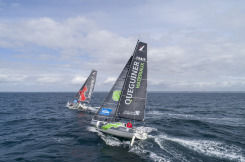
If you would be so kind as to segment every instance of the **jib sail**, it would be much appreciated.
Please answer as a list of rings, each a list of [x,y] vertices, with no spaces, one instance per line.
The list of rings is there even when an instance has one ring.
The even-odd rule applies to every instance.
[[[132,56],[131,56],[126,65],[121,73],[113,86],[104,102],[101,106],[99,110],[97,112],[93,119],[96,120],[105,121],[103,120],[111,121],[111,122],[115,120],[115,115],[119,100],[120,100],[120,98],[122,90],[128,70],[130,66],[132,60]]]

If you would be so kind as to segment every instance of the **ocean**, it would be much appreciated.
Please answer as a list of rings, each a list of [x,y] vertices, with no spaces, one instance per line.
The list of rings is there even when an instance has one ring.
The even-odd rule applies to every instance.
[[[0,93],[0,161],[61,161],[91,161],[95,162],[106,161],[131,161],[135,162],[140,161],[200,162],[245,162],[245,93],[225,92],[149,92],[147,96],[147,101],[145,119],[145,129],[148,133],[148,139],[144,141],[136,141],[132,147],[129,147],[130,141],[107,135],[97,131],[89,122],[108,94],[105,92],[95,92],[92,97],[92,100],[88,111],[74,110],[66,108],[66,102],[74,96],[74,93]]]

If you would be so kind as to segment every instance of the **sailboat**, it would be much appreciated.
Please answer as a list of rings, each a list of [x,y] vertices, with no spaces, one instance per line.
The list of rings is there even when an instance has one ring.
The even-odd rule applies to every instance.
[[[71,109],[77,109],[81,108],[82,109],[86,109],[88,108],[87,104],[90,102],[91,98],[94,88],[96,80],[97,72],[96,70],[92,70],[89,76],[83,85],[75,96],[72,100],[67,102],[67,107]]]
[[[132,120],[135,122],[142,121],[144,124],[146,103],[147,91],[147,44],[138,40],[133,54],[129,59],[121,73],[111,89],[107,97],[103,103],[100,108],[91,120],[91,124],[95,126],[98,131],[112,135],[125,138],[132,139],[131,144],[133,144],[134,139],[139,139],[143,140],[147,138],[147,133],[142,129],[136,129],[140,127],[135,127],[131,128],[126,127],[126,123],[120,122],[122,120]]]

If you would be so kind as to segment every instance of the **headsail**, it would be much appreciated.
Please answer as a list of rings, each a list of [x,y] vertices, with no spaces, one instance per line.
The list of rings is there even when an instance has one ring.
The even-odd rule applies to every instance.
[[[76,101],[80,102],[78,101],[83,102],[89,103],[91,99],[91,98],[94,88],[96,80],[97,72],[96,70],[92,70],[92,71],[87,79],[74,98],[73,102],[74,100],[78,100]]]
[[[131,63],[126,79],[123,89],[121,97],[119,102],[117,115],[118,117],[127,118],[135,120],[144,120],[145,111],[147,84],[147,44],[142,42],[138,42],[135,49]]]
[[[118,104],[121,94],[122,89],[125,81],[126,76],[132,60],[132,56],[131,56],[123,70],[119,76],[117,80],[113,86],[104,102],[101,106],[99,110],[97,112],[93,119],[102,121],[106,119],[106,120],[110,121],[114,121],[115,117],[115,115]]]

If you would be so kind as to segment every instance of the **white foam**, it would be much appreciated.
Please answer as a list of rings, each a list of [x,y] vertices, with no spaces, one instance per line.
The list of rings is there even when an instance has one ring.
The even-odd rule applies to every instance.
[[[90,107],[90,105],[87,109],[92,112],[96,113],[99,107]]]
[[[153,152],[150,152],[150,158],[154,160],[154,161],[161,162],[167,162],[170,161],[163,158],[164,157],[159,156]]]
[[[208,156],[214,156],[220,158],[225,158],[230,160],[234,160],[245,161],[245,158],[242,154],[242,149],[237,146],[233,145],[231,145],[216,141],[202,140],[196,140],[182,139],[169,137],[165,135],[158,135],[160,136],[156,137],[155,138],[156,143],[160,146],[160,148],[166,151],[168,151],[163,147],[161,139],[173,141],[180,144],[185,147],[187,147],[187,148],[198,152],[204,154]],[[172,153],[171,154],[174,156]]]
[[[170,160],[166,160],[168,159],[162,155],[158,154],[146,149],[141,142],[135,141],[134,146],[130,148],[129,152],[131,152],[135,153],[140,156],[146,156],[146,152],[148,157],[154,161],[163,162],[171,161]],[[115,137],[110,135],[105,134],[99,131],[94,127],[87,127],[87,129],[88,131],[97,133],[106,144],[110,146],[123,147],[125,148],[130,146],[130,140],[122,141]],[[149,127],[141,127],[137,129],[144,129],[146,132],[157,131],[157,129]],[[150,138],[153,138],[153,136],[150,136]]]
[[[117,138],[112,136],[103,134],[102,136],[101,134],[101,137],[105,142],[107,145],[114,146],[119,146],[128,147],[130,145],[130,141],[121,141]]]
[[[87,130],[91,132],[95,132],[98,133],[98,131],[95,127],[89,126],[91,127],[87,127]]]
[[[64,143],[72,140],[75,138],[65,137],[54,137],[53,140],[59,142],[60,143]]]
[[[177,150],[173,147],[169,146],[164,146],[163,144],[163,140],[162,142],[161,138],[157,137],[159,138],[156,137],[156,138],[153,136],[151,136],[152,139],[153,137],[155,141],[159,146],[160,148],[168,153],[174,157],[174,158],[179,160],[182,161],[188,162],[188,160],[184,157],[183,153]]]
[[[144,146],[140,145],[135,145],[128,151],[131,152],[136,153],[138,155],[142,157],[143,155],[143,157],[147,155],[148,153],[149,155],[149,159],[150,157],[153,161],[162,162],[166,162],[170,161],[170,160],[162,155],[158,155],[158,154],[144,148]]]
[[[139,131],[143,131],[147,133],[149,133],[153,131],[157,131],[157,129],[152,127],[145,127],[141,126],[143,127],[137,127],[136,130]]]
[[[182,114],[168,113],[164,113],[160,111],[150,111],[152,112],[148,112],[147,115],[147,116],[150,115],[155,115],[151,117],[146,117],[149,118],[157,118],[165,116],[170,118],[181,119],[198,119],[200,118],[193,115],[187,114]]]

